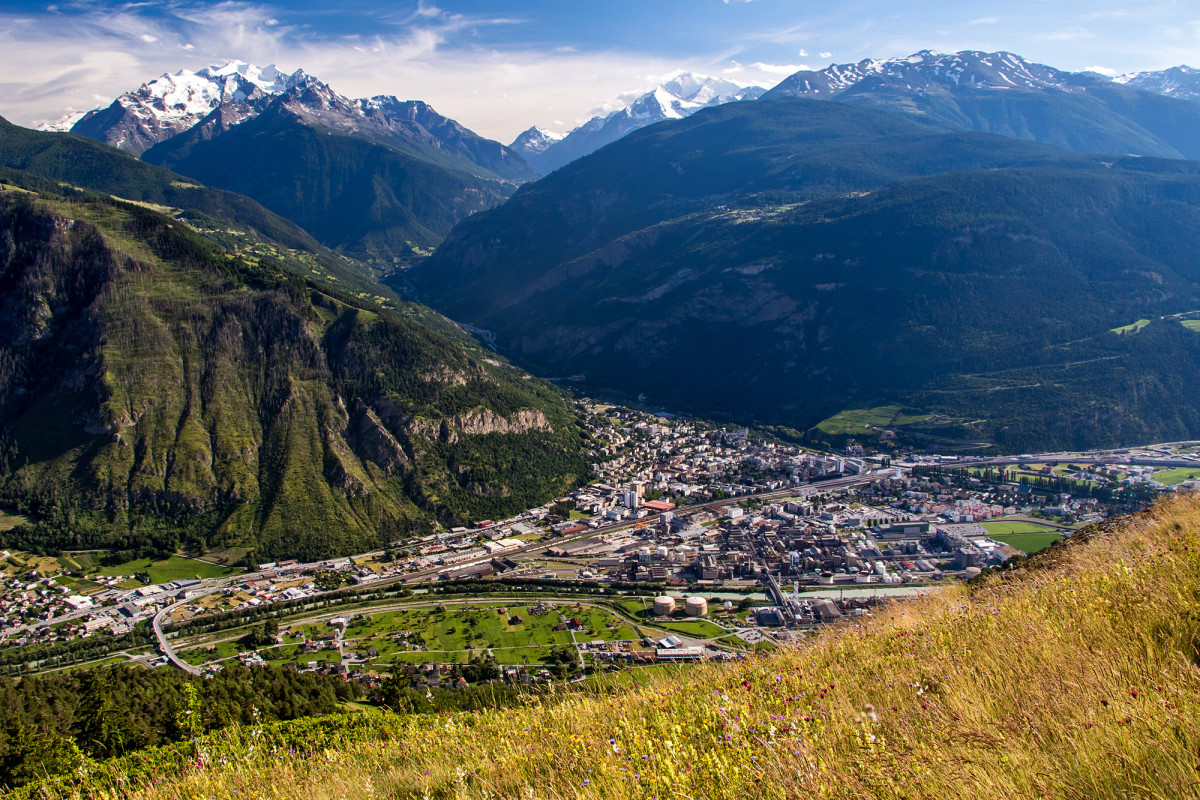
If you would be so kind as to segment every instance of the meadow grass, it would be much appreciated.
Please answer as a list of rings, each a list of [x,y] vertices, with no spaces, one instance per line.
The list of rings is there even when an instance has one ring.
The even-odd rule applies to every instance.
[[[1151,320],[1143,318],[1132,323],[1111,329],[1110,332],[1120,335],[1131,333],[1136,333],[1151,323]]]
[[[862,434],[874,429],[880,429],[885,427],[911,425],[929,420],[931,415],[907,415],[902,413],[902,409],[898,404],[867,409],[852,409],[844,410],[818,424],[817,429],[830,434]]]
[[[1061,540],[1062,536],[1056,532],[1051,531],[1040,533],[1023,533],[995,536],[991,538],[1009,545],[1029,555],[1039,552],[1049,547],[1054,543]]]
[[[988,532],[989,536],[1030,533],[1042,533],[1050,530],[1045,526],[1023,521],[1001,521],[999,522],[987,522],[981,523],[982,527]]]
[[[1200,478],[1200,466],[1195,467],[1185,467],[1161,470],[1157,470],[1151,475],[1152,479],[1161,483],[1167,486],[1174,486],[1189,480]]]
[[[236,570],[207,562],[178,556],[171,556],[167,559],[155,560],[144,558],[111,566],[96,569],[95,574],[104,576],[119,575],[131,575],[141,572],[147,573],[153,583],[158,584],[180,579],[211,578],[224,577],[237,571]]]
[[[312,743],[289,745],[281,729],[225,731],[153,756],[152,769],[132,759],[96,767],[82,783],[24,796],[169,800],[238,797],[304,800],[340,798],[883,798],[1173,798],[1198,796],[1200,737],[1200,498],[1184,495],[1138,515],[1088,528],[1026,563],[921,598],[892,603],[870,616],[822,632],[814,641],[741,662],[650,675],[645,684],[531,698],[524,708],[422,716],[377,716],[318,735],[312,731],[334,722],[289,723]]]

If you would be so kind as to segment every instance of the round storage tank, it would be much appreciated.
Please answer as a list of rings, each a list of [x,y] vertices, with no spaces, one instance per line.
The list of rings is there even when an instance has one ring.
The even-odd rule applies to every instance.
[[[685,611],[688,616],[699,617],[706,616],[708,612],[708,604],[706,599],[701,597],[692,597],[687,599],[686,604]]]
[[[674,612],[676,605],[675,601],[672,597],[666,596],[661,596],[654,599],[654,611],[656,616],[667,616]]]
[[[983,571],[978,567],[967,567],[963,572],[964,579],[969,580],[980,575]]]

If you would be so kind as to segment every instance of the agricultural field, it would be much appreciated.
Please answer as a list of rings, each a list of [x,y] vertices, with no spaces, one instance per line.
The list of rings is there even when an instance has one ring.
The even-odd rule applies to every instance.
[[[1189,480],[1200,479],[1200,466],[1195,467],[1183,467],[1179,468],[1158,470],[1153,473],[1151,478],[1167,486],[1174,486]]]
[[[1026,533],[999,535],[990,538],[1003,542],[1029,555],[1045,549],[1055,542],[1063,538],[1059,533],[1051,532],[1044,533]]]
[[[1002,521],[998,522],[985,522],[981,524],[993,538],[1006,535],[1015,534],[1040,533],[1051,532],[1050,527],[1024,521]]]
[[[703,620],[696,619],[692,620],[663,622],[655,624],[656,626],[668,631],[699,639],[706,639],[727,635],[728,631],[713,623]]]
[[[643,613],[652,609],[652,603],[650,600],[636,599],[623,599],[616,602],[616,606],[627,615],[636,618],[640,618],[646,615]]]
[[[58,558],[47,556],[40,556],[15,550],[9,552],[9,558],[0,561],[0,571],[11,573],[23,573],[36,570],[40,576],[57,578],[65,569]]]
[[[1150,319],[1140,319],[1132,323],[1112,329],[1110,332],[1120,335],[1131,333],[1136,333],[1151,323]]]
[[[534,614],[535,604],[505,605],[503,600],[487,605],[454,605],[395,608],[374,612],[361,608],[339,615],[349,620],[342,645],[346,657],[383,669],[394,661],[422,663],[432,660],[449,663],[466,661],[489,650],[499,664],[539,663],[551,647],[594,641],[634,640],[642,637],[640,629],[602,607],[563,601],[550,604],[546,613]],[[322,649],[314,653],[302,652],[303,641],[320,641],[339,629],[328,624],[328,611],[318,619],[298,619],[281,624],[282,644],[258,648],[259,655],[270,664],[338,661],[339,653],[321,641]],[[209,644],[201,639],[179,646],[182,658],[193,664],[233,657],[244,649],[235,638]],[[581,630],[555,629],[573,617],[583,624]],[[244,629],[225,632],[224,636],[238,638],[257,626],[250,626]],[[517,616],[521,622],[510,623]]]
[[[7,531],[17,526],[31,522],[28,518],[0,508],[0,532]]]
[[[238,570],[203,561],[176,556],[172,556],[168,559],[156,561],[146,558],[136,560],[108,567],[95,567],[89,570],[90,574],[105,576],[123,575],[130,576],[144,572],[150,576],[152,583],[156,584],[169,582],[173,580],[218,578],[236,573]]]
[[[554,629],[572,616],[579,618],[587,632],[577,631],[574,636],[578,642],[638,638],[637,630],[604,609],[574,604],[558,603],[548,613],[537,615],[529,605],[459,606],[402,609],[367,615],[365,619],[353,619],[346,632],[346,638],[357,649],[374,646],[381,658],[416,648],[426,651],[450,652],[467,650],[572,644],[572,631]],[[510,625],[510,620],[520,617],[520,622]]]
[[[901,405],[890,405],[869,409],[854,409],[842,411],[818,424],[817,428],[823,432],[830,434],[860,435],[884,428],[908,425],[924,422],[930,419],[930,415],[903,415]]]

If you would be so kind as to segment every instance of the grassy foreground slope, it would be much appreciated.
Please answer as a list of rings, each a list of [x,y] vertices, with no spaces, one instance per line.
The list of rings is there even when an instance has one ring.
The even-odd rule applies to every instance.
[[[1200,618],[1195,614],[1200,593],[1200,498],[1180,497],[1143,514],[1088,529],[1021,567],[917,601],[890,606],[867,620],[825,633],[807,646],[739,665],[700,667],[612,696],[585,694],[532,702],[524,709],[461,715],[363,717],[333,729],[308,722],[289,743],[285,728],[234,732],[200,742],[195,751],[167,751],[97,769],[73,797],[188,798],[482,797],[593,798],[926,797],[953,798],[1068,797],[1173,798],[1197,795],[1197,749],[1200,745]]]

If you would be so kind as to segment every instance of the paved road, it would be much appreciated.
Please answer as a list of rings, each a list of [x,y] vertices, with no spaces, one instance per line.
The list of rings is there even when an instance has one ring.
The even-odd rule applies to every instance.
[[[161,627],[162,620],[170,614],[170,612],[190,601],[186,600],[166,606],[154,616],[152,624],[158,643],[159,650],[172,664],[190,674],[195,675],[201,675],[200,668],[187,663],[178,656],[168,640]]]
[[[966,467],[1032,464],[1059,465],[1063,464],[1094,465],[1128,464],[1138,466],[1200,468],[1200,461],[1181,457],[1113,456],[1109,455],[1095,456],[1071,455],[1035,455],[1029,458],[1005,457],[988,458],[980,460],[952,462],[941,466],[953,467],[957,466]]]

